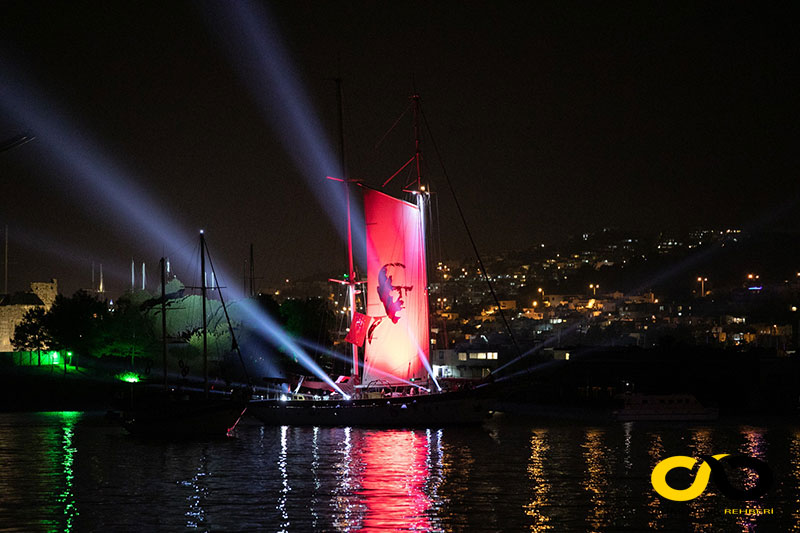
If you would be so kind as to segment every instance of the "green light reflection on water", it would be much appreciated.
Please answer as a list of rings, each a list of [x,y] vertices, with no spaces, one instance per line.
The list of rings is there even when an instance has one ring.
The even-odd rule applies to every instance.
[[[74,488],[74,463],[77,450],[74,444],[74,425],[81,416],[81,412],[72,411],[46,413],[61,418],[63,434],[61,440],[61,449],[57,451],[61,458],[60,466],[64,477],[64,487],[57,499],[59,506],[63,506],[64,522],[62,531],[67,532],[73,531],[75,518],[79,515],[75,499]]]

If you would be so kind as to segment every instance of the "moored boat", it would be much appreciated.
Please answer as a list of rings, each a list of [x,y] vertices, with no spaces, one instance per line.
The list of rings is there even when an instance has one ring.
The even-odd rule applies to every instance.
[[[662,395],[640,394],[625,394],[618,397],[624,401],[623,408],[613,411],[614,419],[620,421],[702,421],[717,420],[719,412],[717,408],[704,407],[692,394],[668,394]]]
[[[202,392],[195,396],[172,392],[166,395],[159,393],[138,400],[135,408],[125,412],[122,421],[125,428],[133,435],[166,438],[181,438],[227,436],[235,427],[247,408],[247,396],[240,393],[224,394],[218,393],[208,398],[202,397]]]
[[[294,425],[428,427],[458,424],[479,424],[491,415],[491,402],[479,389],[453,392],[445,391],[436,380],[430,364],[430,333],[425,231],[429,225],[424,218],[429,207],[430,189],[422,179],[419,131],[419,96],[412,97],[415,121],[415,153],[384,185],[414,162],[415,178],[403,187],[404,200],[350,179],[330,178],[344,183],[347,193],[349,274],[345,280],[330,280],[348,286],[350,326],[346,339],[352,346],[352,374],[346,378],[347,390],[335,384],[335,394],[325,399],[298,399],[298,395],[288,392],[275,398],[250,402],[249,412],[267,425]],[[365,238],[367,280],[358,282],[354,268],[350,204],[350,185],[356,185],[363,194],[364,230],[356,233]],[[366,295],[362,313],[356,311],[356,294]],[[363,362],[359,354],[358,347],[363,347]]]
[[[207,327],[206,305],[205,262],[207,252],[204,234],[200,232],[202,311],[204,389],[196,391],[173,389],[168,385],[166,346],[166,330],[165,259],[161,258],[161,304],[163,360],[164,376],[163,389],[145,386],[136,392],[132,388],[129,408],[123,412],[122,421],[125,428],[134,435],[162,438],[187,438],[203,436],[227,436],[235,427],[245,412],[250,396],[249,390],[236,390],[226,393],[210,391],[208,374]],[[224,310],[225,306],[220,290],[220,299]],[[237,351],[239,346],[234,341]]]

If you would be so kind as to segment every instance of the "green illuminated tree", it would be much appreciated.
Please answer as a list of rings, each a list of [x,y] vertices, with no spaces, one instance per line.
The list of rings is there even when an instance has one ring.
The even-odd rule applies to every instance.
[[[159,350],[160,326],[156,332],[155,321],[147,316],[136,299],[126,295],[118,298],[113,312],[108,314],[102,325],[102,337],[99,341],[102,354],[121,357],[138,358],[144,356],[152,359]]]
[[[23,317],[22,321],[16,326],[11,343],[16,350],[27,351],[37,351],[38,357],[38,365],[41,366],[41,349],[46,347],[49,339],[44,324],[45,310],[41,307],[35,307],[27,311]]]

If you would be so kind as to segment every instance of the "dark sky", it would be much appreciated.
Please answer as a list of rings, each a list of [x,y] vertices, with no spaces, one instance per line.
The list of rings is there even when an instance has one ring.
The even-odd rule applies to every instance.
[[[338,149],[337,101],[333,77],[343,78],[348,168],[350,175],[377,187],[413,154],[412,122],[408,113],[376,150],[375,146],[403,112],[415,87],[421,96],[428,123],[481,251],[526,248],[536,242],[557,242],[571,234],[612,226],[633,230],[746,226],[797,197],[799,19],[796,6],[657,2],[292,2],[266,4],[284,46],[304,93],[333,153]],[[9,88],[44,115],[62,116],[72,137],[91,140],[92,151],[70,150],[81,160],[109,162],[156,201],[143,205],[120,190],[121,201],[163,215],[188,235],[205,227],[213,252],[239,280],[250,242],[255,245],[257,274],[263,281],[324,275],[346,268],[344,246],[308,183],[325,176],[306,176],[286,151],[287,128],[268,119],[269,112],[290,105],[273,90],[252,84],[264,66],[234,54],[239,36],[219,24],[232,4],[192,2],[24,2],[3,2],[0,20],[0,142],[33,127],[10,109],[18,105]],[[127,215],[75,183],[107,179],[56,160],[52,150],[66,141],[49,131],[34,131],[38,139],[0,154],[0,220],[10,231],[9,290],[22,290],[32,281],[58,277],[63,293],[91,285],[91,262],[103,263],[111,294],[120,293],[129,283],[130,258],[147,262],[152,282],[161,253],[175,256],[175,244],[145,231]],[[427,131],[423,140],[427,172],[440,204],[443,256],[468,256],[467,242]]]

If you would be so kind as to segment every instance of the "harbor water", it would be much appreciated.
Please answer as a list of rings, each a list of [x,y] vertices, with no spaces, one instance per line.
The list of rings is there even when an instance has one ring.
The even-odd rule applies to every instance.
[[[590,424],[497,416],[479,428],[377,430],[361,428],[267,427],[247,421],[229,438],[177,442],[135,438],[98,412],[0,413],[0,531],[372,531],[376,530],[451,531],[800,531],[800,426],[786,420],[667,424],[629,423]],[[723,453],[742,454],[766,462],[774,478],[766,494],[755,501],[739,501],[723,494],[712,480],[700,496],[688,501],[673,501],[659,495],[651,486],[651,471],[662,459],[677,455],[696,457]],[[753,485],[752,471],[731,482]],[[676,486],[691,480],[671,479]]]

